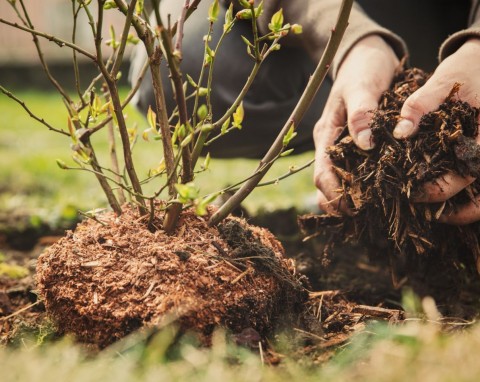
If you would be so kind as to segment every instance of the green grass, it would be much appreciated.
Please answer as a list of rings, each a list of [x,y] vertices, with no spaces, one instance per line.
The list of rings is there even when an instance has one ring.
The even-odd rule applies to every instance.
[[[180,381],[184,382],[259,381],[279,382],[288,381],[416,381],[429,382],[456,381],[477,381],[480,377],[480,364],[477,359],[480,346],[480,326],[446,335],[437,323],[427,323],[420,321],[413,321],[394,328],[377,324],[360,333],[348,344],[340,349],[330,361],[321,365],[310,362],[306,357],[287,356],[279,366],[264,366],[259,355],[230,344],[221,332],[215,334],[213,347],[209,349],[198,348],[187,341],[171,349],[172,333],[168,328],[156,335],[148,344],[134,336],[94,356],[66,339],[56,343],[38,344],[33,340],[24,339],[18,349],[0,348],[0,368],[2,372],[2,381],[98,381],[107,382],[136,381]]]
[[[105,205],[106,201],[94,176],[89,173],[59,169],[55,159],[60,159],[70,165],[74,165],[71,155],[70,138],[49,131],[42,125],[28,116],[20,105],[0,93],[0,155],[2,159],[0,170],[0,190],[7,191],[0,199],[0,208],[15,208],[19,205],[53,210],[71,205],[87,210]],[[261,208],[269,210],[293,206],[303,208],[306,198],[314,192],[312,180],[312,169],[310,168],[275,185],[264,187],[255,191],[244,203],[248,210],[255,211]],[[209,170],[199,175],[195,181],[202,194],[213,192],[249,176],[257,164],[255,160],[223,160],[213,159]],[[32,111],[56,128],[67,129],[67,114],[59,97],[55,93],[35,91],[14,93],[28,105]],[[150,168],[157,167],[161,159],[161,147],[158,141],[145,142],[140,138],[137,142],[134,153],[137,168],[140,178],[145,178]],[[312,157],[313,153],[285,158],[276,164],[266,179],[273,179],[287,172],[290,166],[304,164]],[[146,120],[132,106],[126,109],[129,126],[136,124],[140,135],[147,126]],[[93,142],[99,149],[99,157],[104,165],[108,166],[106,133],[102,131],[94,136]],[[145,189],[152,192],[162,184],[158,181]]]

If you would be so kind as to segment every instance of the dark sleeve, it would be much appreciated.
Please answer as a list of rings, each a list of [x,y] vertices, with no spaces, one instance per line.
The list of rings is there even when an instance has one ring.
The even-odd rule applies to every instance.
[[[468,39],[473,37],[480,38],[480,0],[473,0],[472,4],[470,16],[469,27],[463,30],[457,32],[453,34],[444,42],[440,48],[439,55],[439,61],[441,61],[456,51]]]
[[[260,30],[264,33],[268,31],[268,24],[272,16],[278,9],[282,8],[286,22],[300,24],[303,28],[302,35],[287,36],[285,43],[303,46],[315,61],[319,60],[324,50],[336,21],[341,4],[341,0],[264,0],[264,7],[265,11],[259,21]],[[380,35],[392,48],[400,59],[408,52],[404,42],[399,36],[384,28],[368,17],[359,5],[354,3],[345,35],[333,62],[332,69],[330,75],[334,78],[343,59],[354,45],[363,38],[370,35]]]

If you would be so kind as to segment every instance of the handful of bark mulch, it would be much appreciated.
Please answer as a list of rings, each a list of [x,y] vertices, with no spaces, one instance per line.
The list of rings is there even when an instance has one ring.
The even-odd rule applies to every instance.
[[[452,226],[438,223],[437,219],[442,214],[472,200],[480,191],[479,179],[447,202],[430,204],[413,203],[411,196],[420,191],[424,182],[433,181],[451,170],[463,176],[471,175],[477,178],[480,174],[480,147],[475,141],[478,131],[479,110],[455,98],[460,85],[456,85],[437,110],[426,115],[421,119],[419,132],[416,136],[406,140],[397,140],[393,138],[392,132],[399,118],[401,108],[407,97],[424,84],[429,76],[419,69],[410,69],[398,73],[391,89],[382,95],[378,109],[374,110],[371,127],[375,148],[368,152],[360,149],[355,145],[346,128],[328,152],[335,166],[335,170],[341,180],[342,187],[339,191],[349,207],[355,211],[354,216],[303,216],[299,222],[307,234],[328,232],[330,236],[327,251],[336,243],[355,241],[381,248],[382,255],[386,253],[393,259],[401,258],[405,261],[420,256],[435,255],[452,261],[456,264],[468,262],[480,272],[480,250],[478,240],[480,233],[480,225],[476,223],[464,226]]]

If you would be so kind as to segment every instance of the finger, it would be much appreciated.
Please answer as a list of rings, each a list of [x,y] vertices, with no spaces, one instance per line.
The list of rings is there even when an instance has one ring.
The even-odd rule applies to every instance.
[[[394,137],[398,139],[404,139],[416,134],[418,130],[420,120],[422,116],[434,110],[438,109],[439,105],[445,101],[445,99],[453,85],[444,81],[439,80],[434,74],[426,83],[426,84],[407,98],[402,107],[400,115],[400,119],[393,131]]]
[[[333,205],[331,200],[327,199],[327,198],[319,189],[317,192],[317,200],[318,206],[321,210],[331,215],[339,216],[340,214],[337,207]]]
[[[442,214],[438,220],[439,222],[447,224],[456,225],[463,225],[470,224],[476,222],[480,220],[480,196],[477,196],[476,199],[468,203],[457,208],[456,210]]]
[[[348,94],[345,101],[347,111],[349,132],[358,147],[364,150],[369,150],[373,148],[374,144],[370,128],[370,124],[372,116],[372,111],[378,107],[378,100],[381,94],[381,90],[371,92],[362,88],[357,90],[351,91]]]
[[[476,178],[469,176],[464,177],[455,173],[449,172],[433,181],[427,182],[418,193],[414,195],[412,199],[414,202],[431,203],[443,202],[449,199],[464,189],[473,182]]]
[[[333,164],[326,150],[326,143],[338,135],[338,132],[342,130],[342,128],[338,128],[336,129],[331,129],[323,132],[323,138],[316,139],[318,144],[315,157],[314,182],[319,191],[318,196],[318,204],[321,209],[331,214],[337,215],[340,213],[353,214],[346,206],[341,193],[341,184],[339,179],[333,170]]]
[[[338,214],[340,210],[340,197],[338,191],[341,187],[339,179],[332,170],[333,165],[330,159],[322,156],[321,158],[317,158],[315,166],[315,176],[314,181],[315,185],[319,191],[318,202],[319,200],[319,207],[330,213]]]

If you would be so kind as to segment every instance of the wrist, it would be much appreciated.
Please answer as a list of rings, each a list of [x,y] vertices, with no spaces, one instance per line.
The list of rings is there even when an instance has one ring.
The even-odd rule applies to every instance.
[[[384,66],[395,69],[399,64],[400,61],[392,47],[379,35],[373,34],[364,37],[357,41],[344,58],[339,67],[338,72],[341,72],[343,67],[352,65],[358,68],[364,62],[370,62],[370,64],[380,63]]]

